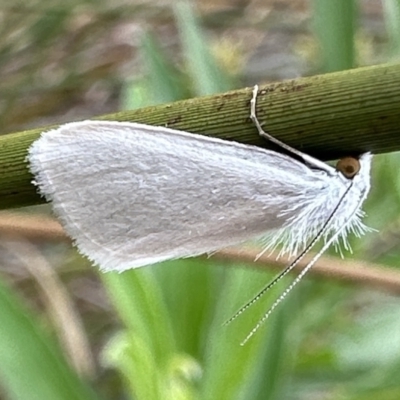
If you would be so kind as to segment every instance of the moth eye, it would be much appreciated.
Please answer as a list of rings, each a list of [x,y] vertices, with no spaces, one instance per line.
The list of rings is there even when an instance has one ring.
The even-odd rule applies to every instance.
[[[351,157],[344,157],[338,161],[336,165],[336,169],[342,173],[346,178],[352,179],[360,170],[360,163],[358,159]]]

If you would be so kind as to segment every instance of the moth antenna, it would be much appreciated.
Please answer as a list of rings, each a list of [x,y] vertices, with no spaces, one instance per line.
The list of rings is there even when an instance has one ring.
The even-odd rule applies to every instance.
[[[306,274],[311,268],[322,254],[326,251],[337,238],[341,233],[351,219],[353,215],[357,212],[359,206],[362,201],[362,196],[361,196],[356,208],[339,230],[324,244],[322,248],[312,259],[294,280],[283,292],[274,302],[270,308],[258,322],[255,327],[251,330],[244,340],[241,342],[241,346],[245,345],[247,342],[257,331],[268,318],[276,307],[281,303],[288,294],[299,282]],[[320,238],[325,231],[329,223],[333,218],[343,200],[353,185],[352,182],[340,199],[338,203],[325,224],[320,231],[316,236]]]
[[[306,249],[291,263],[270,282],[259,292],[250,300],[246,303],[235,313],[227,320],[223,323],[223,327],[229,324],[245,311],[252,305],[258,301],[263,295],[275,285],[290,272],[293,270],[293,269],[301,260],[304,257],[319,238],[319,234],[317,240],[317,236],[313,239],[312,244],[308,245]]]
[[[326,251],[342,230],[341,228],[335,235],[331,237],[329,241],[325,243],[321,250],[319,251],[294,280],[281,294],[274,302],[267,312],[263,316],[240,344],[243,347],[247,342],[258,330],[269,317],[277,306],[281,303],[290,292],[301,280],[311,268],[322,254]],[[342,228],[345,226],[344,224]]]
[[[297,265],[319,240],[326,231],[329,225],[345,197],[353,185],[352,181],[325,222],[319,231],[299,256],[276,277],[268,284],[255,296],[241,307],[233,316],[223,323],[224,327],[234,320],[258,300],[270,289],[284,277],[293,270],[296,265]],[[278,303],[279,304],[291,289],[287,288],[280,297],[282,297]],[[277,304],[267,311],[268,316],[264,316],[262,320],[257,325],[261,324],[269,315],[273,308],[275,308]],[[314,264],[316,260],[322,254],[321,250],[313,259],[311,262]],[[342,228],[337,232],[341,232],[346,224],[344,224]],[[333,240],[329,239],[328,243],[331,244]],[[326,248],[324,244],[323,248],[325,252]],[[305,276],[301,272],[299,276]],[[337,237],[336,233],[333,238]],[[305,268],[308,268],[309,263]]]

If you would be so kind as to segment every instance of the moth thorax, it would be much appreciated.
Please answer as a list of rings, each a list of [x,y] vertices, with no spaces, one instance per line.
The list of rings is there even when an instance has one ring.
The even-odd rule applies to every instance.
[[[338,161],[336,165],[336,169],[342,173],[346,178],[351,179],[359,172],[361,167],[360,164],[359,160],[353,157],[344,157]]]

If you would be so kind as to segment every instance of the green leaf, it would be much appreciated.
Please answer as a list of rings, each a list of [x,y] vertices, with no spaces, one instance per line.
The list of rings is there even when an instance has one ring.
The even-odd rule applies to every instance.
[[[314,31],[319,42],[322,59],[322,70],[326,72],[338,71],[353,68],[355,65],[355,58],[354,41],[356,14],[356,4],[354,0],[313,0],[313,20]]]
[[[98,398],[88,385],[83,382],[69,366],[57,344],[39,328],[39,324],[21,304],[17,298],[4,285],[0,283],[0,381],[10,399],[27,400],[86,400]]]
[[[188,66],[188,73],[191,77],[195,93],[199,96],[212,94],[226,91],[232,88],[232,84],[227,74],[221,71],[214,58],[208,50],[209,46],[205,39],[203,38],[203,34],[193,10],[191,6],[188,2],[178,2],[175,8],[175,13],[176,17],[185,59]]]

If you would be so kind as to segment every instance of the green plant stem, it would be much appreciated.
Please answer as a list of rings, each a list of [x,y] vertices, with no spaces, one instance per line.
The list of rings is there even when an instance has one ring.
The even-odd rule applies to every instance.
[[[257,105],[258,116],[265,129],[279,139],[301,150],[324,160],[335,159],[344,155],[351,155],[366,151],[377,153],[400,150],[400,142],[398,138],[400,122],[400,64],[370,67],[261,85]],[[106,115],[95,119],[130,121],[163,126],[264,147],[272,147],[267,141],[259,137],[255,128],[249,118],[249,104],[252,94],[251,87],[212,96],[203,97],[135,110]],[[32,176],[27,167],[26,157],[28,148],[41,132],[50,128],[44,127],[37,129],[0,136],[0,209],[25,206],[43,202],[32,183]]]

